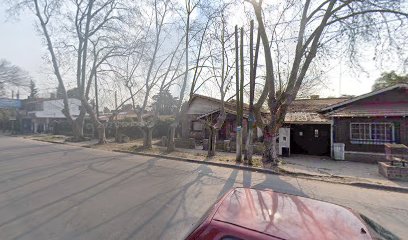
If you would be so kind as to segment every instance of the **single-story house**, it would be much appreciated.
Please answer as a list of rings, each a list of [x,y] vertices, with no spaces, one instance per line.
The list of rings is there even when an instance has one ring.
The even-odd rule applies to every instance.
[[[286,145],[282,141],[284,136],[289,139],[288,143],[285,147],[289,148],[291,154],[303,154],[325,156],[331,156],[332,147],[331,134],[331,129],[332,123],[331,119],[323,114],[318,112],[319,110],[328,106],[343,102],[349,99],[344,97],[338,98],[319,98],[318,96],[314,96],[310,99],[297,99],[292,102],[285,117],[284,124],[280,132],[280,145]]]
[[[344,158],[347,160],[355,161],[374,162],[385,160],[384,147],[384,143],[394,143],[408,145],[408,84],[399,84],[362,95],[321,109],[319,113],[332,120],[332,143],[344,143]]]
[[[289,108],[283,125],[279,132],[279,152],[282,153],[282,148],[287,148],[290,153],[297,154],[323,155],[334,157],[334,148],[339,145],[343,147],[344,159],[352,161],[373,162],[385,160],[384,143],[396,143],[408,145],[408,84],[399,84],[355,97],[327,98],[320,98],[316,96],[310,99],[296,99]],[[220,100],[202,95],[194,95],[187,105],[186,113],[182,123],[182,137],[200,140],[209,137],[201,121],[202,119],[215,121],[220,111]],[[225,107],[228,117],[219,133],[218,140],[230,139],[234,140],[236,128],[236,114],[234,101],[227,101]],[[244,105],[244,129],[246,128],[249,109],[248,105]],[[262,136],[262,131],[258,129],[256,136]]]
[[[65,120],[66,118],[62,111],[64,107],[63,99],[28,99],[23,101],[23,105],[22,110],[24,113],[22,117],[22,131],[26,133],[37,133],[48,132],[52,131],[52,121]],[[69,98],[68,101],[71,116],[75,119],[79,115],[80,111],[81,101],[77,99],[73,98]]]
[[[202,121],[208,121],[215,123],[220,112],[220,107],[221,101],[218,99],[197,94],[194,94],[187,104],[184,116],[181,122],[181,132],[182,138],[194,138],[197,140],[201,140],[210,136]],[[235,100],[234,100],[224,102],[226,117],[225,121],[221,129],[219,130],[217,138],[219,140],[224,140],[235,139],[237,123],[236,122],[236,107]],[[249,112],[249,106],[244,103],[243,116],[243,129],[247,128]],[[261,137],[263,132],[259,128],[254,137]],[[245,134],[246,131],[244,129],[244,138],[246,137]]]
[[[285,119],[285,123],[280,132],[280,148],[284,147],[288,148],[291,153],[300,154],[323,155],[331,156],[331,119],[317,111],[323,108],[346,100],[350,98],[319,98],[316,96],[312,99],[296,99],[289,108]],[[212,121],[214,124],[219,114],[221,100],[201,95],[194,95],[188,103],[186,113],[182,123],[182,138],[194,138],[198,140],[210,137],[206,129],[205,129],[201,120]],[[236,128],[236,110],[235,100],[225,102],[225,109],[227,116],[223,126],[219,131],[217,138],[219,140],[235,140]],[[244,118],[243,125],[244,133],[243,137],[246,138],[246,131],[248,120],[249,110],[249,106],[244,103]],[[254,138],[262,138],[262,130],[258,127]],[[262,110],[266,118],[268,114],[267,110]],[[287,140],[287,144],[283,143]]]

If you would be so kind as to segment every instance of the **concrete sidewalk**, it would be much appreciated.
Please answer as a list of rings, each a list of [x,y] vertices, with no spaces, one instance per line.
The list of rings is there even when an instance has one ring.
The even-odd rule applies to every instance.
[[[379,174],[377,164],[362,163],[358,162],[344,161],[335,161],[327,157],[322,157],[302,155],[293,155],[288,158],[283,158],[283,164],[279,167],[290,172],[295,172],[314,175],[327,176],[332,176],[346,178],[355,181],[367,182],[387,186],[408,188],[408,182],[390,180]]]

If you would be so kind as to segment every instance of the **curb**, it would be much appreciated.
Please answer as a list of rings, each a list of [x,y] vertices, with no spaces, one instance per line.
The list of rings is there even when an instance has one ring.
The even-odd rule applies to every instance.
[[[365,188],[379,190],[393,191],[395,192],[408,193],[408,188],[398,187],[382,185],[375,184],[369,183],[357,182],[353,182],[351,183],[345,183],[352,186],[353,186]]]
[[[126,150],[113,150],[113,152],[125,153],[129,154],[145,156],[150,157],[158,157],[173,160],[194,163],[202,164],[206,164],[221,167],[225,167],[262,173],[272,174],[284,176],[295,176],[303,179],[320,181],[346,185],[370,189],[380,190],[391,191],[395,192],[408,193],[408,188],[388,186],[381,185],[369,183],[357,182],[342,182],[318,179],[323,176],[318,176],[310,174],[291,172],[284,170],[284,174],[270,169],[266,169],[247,166],[241,165],[236,165],[226,164],[218,162],[210,162],[198,160],[179,157],[170,156],[155,154],[125,151]],[[341,179],[343,177],[336,177]]]
[[[242,165],[236,165],[226,164],[218,162],[209,162],[205,161],[186,158],[170,156],[155,154],[143,153],[126,151],[124,150],[113,150],[113,152],[117,152],[131,154],[144,156],[153,157],[157,157],[164,158],[172,160],[187,162],[193,163],[204,164],[212,165],[220,167],[227,167],[242,170],[264,173],[280,175],[282,175],[278,172],[273,170],[260,168],[253,167]]]
[[[57,144],[67,144],[64,142],[51,141],[39,139],[29,139],[29,138],[27,139],[37,141],[50,143]]]

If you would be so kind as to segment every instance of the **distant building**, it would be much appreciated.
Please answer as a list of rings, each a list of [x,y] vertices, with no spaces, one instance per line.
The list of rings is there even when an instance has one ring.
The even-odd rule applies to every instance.
[[[22,132],[27,133],[37,133],[50,132],[52,129],[52,122],[60,120],[66,120],[66,118],[62,111],[64,107],[63,99],[28,99],[23,101],[22,111],[20,113],[22,120],[21,124],[22,124],[21,128]],[[80,111],[81,101],[77,99],[73,98],[68,99],[70,114],[75,119],[79,115]]]

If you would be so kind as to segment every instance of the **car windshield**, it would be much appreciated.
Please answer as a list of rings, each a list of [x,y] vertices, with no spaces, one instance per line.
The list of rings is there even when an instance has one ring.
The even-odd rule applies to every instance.
[[[349,213],[362,212],[380,227],[370,227],[389,238],[408,239],[408,29],[408,0],[99,0],[0,0],[0,240],[85,239],[182,239],[201,226],[215,204],[231,191],[243,188],[242,196],[234,195],[218,221],[264,235],[285,238],[297,226],[307,225],[307,231],[294,238],[313,239],[330,239],[330,232],[339,232],[334,237],[350,235],[369,238],[359,217],[340,225]],[[331,204],[351,211],[343,215],[323,208]],[[228,236],[228,228],[215,237]],[[257,190],[256,194],[249,194],[249,189]],[[270,191],[262,197],[262,191]]]

